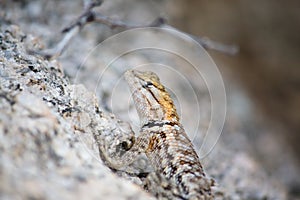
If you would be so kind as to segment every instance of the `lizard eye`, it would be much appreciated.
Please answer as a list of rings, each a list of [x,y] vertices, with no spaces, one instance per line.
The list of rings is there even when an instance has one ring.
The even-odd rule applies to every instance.
[[[153,86],[153,83],[149,81],[147,81],[145,85],[146,86]]]

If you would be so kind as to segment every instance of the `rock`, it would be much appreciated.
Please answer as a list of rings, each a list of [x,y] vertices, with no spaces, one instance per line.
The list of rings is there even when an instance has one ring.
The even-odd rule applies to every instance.
[[[57,61],[47,61],[37,56],[29,55],[25,50],[26,36],[16,25],[1,25],[0,38],[0,49],[1,70],[0,83],[0,147],[1,151],[0,158],[0,174],[1,180],[0,187],[0,199],[151,199],[150,195],[134,184],[113,174],[103,163],[99,158],[93,134],[100,126],[110,132],[111,115],[103,113],[99,115],[101,111],[93,94],[89,92],[81,85],[71,85],[62,72],[60,65]]]

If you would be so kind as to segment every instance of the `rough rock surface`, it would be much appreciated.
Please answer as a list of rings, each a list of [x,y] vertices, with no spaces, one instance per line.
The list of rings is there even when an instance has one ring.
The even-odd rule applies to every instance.
[[[26,54],[24,43],[27,42],[31,43],[30,38],[21,32],[17,26],[12,26],[1,25],[0,42],[1,80],[0,91],[0,147],[1,151],[0,158],[0,175],[1,179],[0,188],[0,199],[140,199],[151,198],[148,194],[133,184],[112,174],[108,168],[94,155],[98,155],[92,132],[104,130],[111,133],[117,122],[112,115],[102,113],[98,106],[94,95],[86,90],[82,85],[71,85],[62,72],[61,66],[55,61],[48,62],[36,56]]]
[[[94,136],[101,142],[107,140],[108,144],[115,137],[130,137],[121,131],[122,122],[113,115],[104,111],[98,104],[97,98],[82,85],[72,85],[65,76],[63,72],[63,67],[57,60],[47,61],[37,55],[29,55],[25,50],[41,47],[39,41],[33,36],[23,33],[18,26],[2,23],[0,27],[0,135],[0,175],[1,179],[0,188],[0,199],[128,199],[149,199],[153,198],[138,186],[140,180],[128,178],[124,173],[119,177],[110,171],[99,157],[97,143]],[[285,188],[267,175],[262,167],[252,158],[248,152],[240,152],[230,146],[219,143],[209,157],[202,161],[207,173],[217,181],[215,192],[217,199],[285,199]],[[240,145],[246,144],[242,138]],[[132,180],[135,184],[126,179]]]

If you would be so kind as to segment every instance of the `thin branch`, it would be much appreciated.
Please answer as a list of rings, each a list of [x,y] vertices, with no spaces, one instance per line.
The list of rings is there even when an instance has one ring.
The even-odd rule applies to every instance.
[[[93,11],[93,8],[101,5],[103,1],[101,0],[95,0],[88,2],[85,6],[83,13],[72,23],[61,31],[65,35],[59,43],[58,43],[56,47],[52,49],[48,49],[38,52],[31,51],[32,53],[39,54],[43,56],[47,59],[52,59],[50,58],[56,57],[62,54],[66,47],[70,42],[73,37],[87,24],[92,22],[106,25],[112,29],[117,28],[122,28],[126,30],[131,29],[137,28],[152,27],[162,27],[162,26],[176,30],[181,32],[183,32],[167,24],[165,19],[161,18],[158,18],[153,22],[147,25],[137,25],[129,24],[120,20],[113,19],[109,17]],[[187,34],[195,40],[206,49],[215,50],[226,54],[233,55],[238,52],[238,47],[234,45],[226,45],[209,39],[204,37],[200,37],[189,34]]]
[[[74,26],[73,28],[66,32],[64,36],[61,40],[55,47],[50,49],[46,49],[41,51],[28,50],[28,53],[31,54],[37,54],[42,56],[46,59],[53,59],[59,57],[63,52],[66,48],[67,46],[70,42],[73,37],[79,33],[80,29],[80,27],[78,26]]]
[[[234,55],[238,53],[239,51],[239,47],[236,45],[229,45],[214,41],[206,37],[200,37],[189,34],[187,34],[200,44],[203,48],[213,50],[227,54],[232,55]]]
[[[61,31],[64,35],[60,42],[53,48],[51,49],[46,49],[41,51],[37,51],[29,50],[28,52],[32,54],[38,54],[42,56],[46,59],[51,59],[55,58],[59,56],[63,53],[67,46],[70,42],[73,37],[78,34],[83,26],[93,20],[93,16],[94,16],[92,9],[95,7],[100,6],[103,2],[103,0],[92,0],[85,4],[83,13],[70,25]]]
[[[75,27],[77,26],[82,27],[86,24],[90,22],[94,21],[94,15],[95,15],[93,11],[92,11],[94,7],[100,6],[103,2],[103,0],[95,0],[87,3],[84,7],[85,7],[83,13],[70,25],[62,30],[62,33],[65,33],[69,31]]]
[[[98,14],[95,14],[93,22],[94,22],[107,25],[108,26],[113,29],[116,28],[132,29],[137,28],[154,27],[159,27],[165,24],[165,19],[161,18],[158,18],[153,22],[147,25],[135,25],[129,24],[119,20],[112,19],[106,16],[99,14],[101,13],[96,13]]]

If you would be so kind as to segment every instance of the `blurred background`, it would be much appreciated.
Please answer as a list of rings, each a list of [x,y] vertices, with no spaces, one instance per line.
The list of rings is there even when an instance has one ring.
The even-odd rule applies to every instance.
[[[164,0],[141,1],[135,0],[104,1],[103,5],[95,10],[107,16],[132,23],[147,24],[160,16],[165,17],[169,24],[185,32],[198,36],[206,36],[211,39],[226,44],[237,44],[240,50],[238,54],[232,56],[214,51],[208,51],[216,63],[224,79],[228,104],[226,121],[221,139],[224,143],[239,151],[244,151],[252,155],[265,169],[268,174],[282,183],[288,188],[289,197],[295,199],[300,198],[300,172],[299,168],[300,152],[300,23],[300,1],[293,0],[287,1],[257,1],[244,1]],[[46,47],[56,44],[60,31],[82,12],[82,1],[41,1],[19,0],[10,1],[0,0],[1,7],[6,8],[7,12],[0,11],[1,15],[11,20],[22,28],[25,32],[33,34],[41,39]],[[84,56],[92,47],[118,31],[99,24],[93,24],[84,28],[80,34],[59,59],[63,66],[66,74],[72,82],[75,77],[88,87],[94,84],[91,73],[87,68],[81,71],[79,78],[76,74]],[[89,63],[95,67],[99,67],[101,60],[96,56]]]
[[[229,44],[237,44],[240,48],[240,52],[235,56],[230,57],[216,52],[209,51],[225,78],[228,97],[230,105],[226,128],[239,128],[246,136],[253,149],[253,155],[265,166],[267,171],[289,185],[290,193],[299,197],[300,188],[299,183],[300,135],[300,16],[300,2],[295,0],[288,1],[223,1],[210,1],[196,0],[182,1],[167,1],[167,9],[172,24],[180,29],[195,35],[207,36],[211,39]],[[242,93],[237,95],[239,99],[234,98],[236,92]],[[225,132],[230,135],[232,131]],[[245,109],[250,105],[251,109]]]

